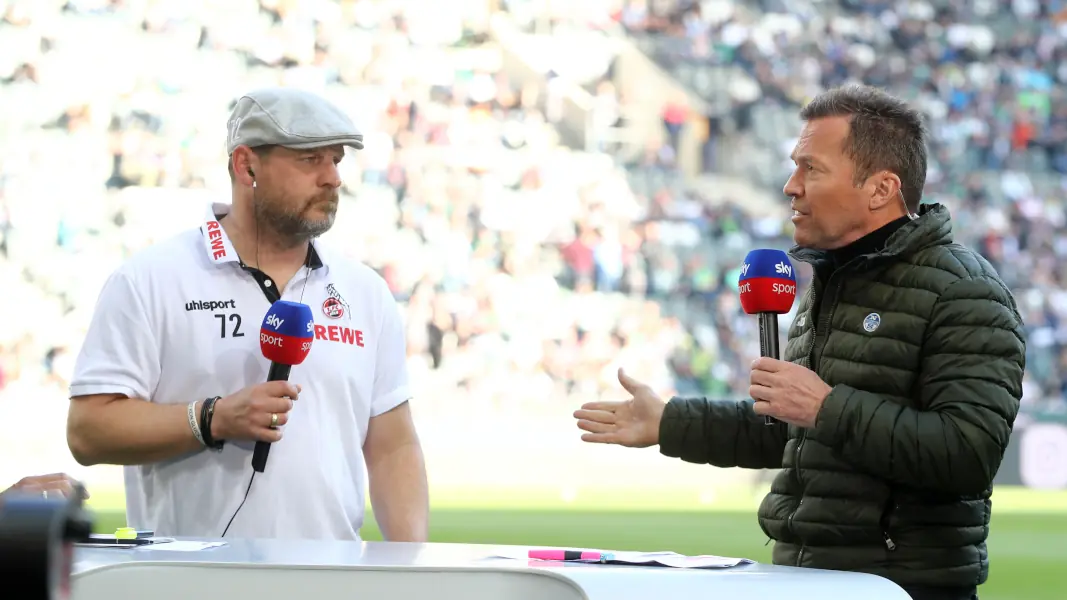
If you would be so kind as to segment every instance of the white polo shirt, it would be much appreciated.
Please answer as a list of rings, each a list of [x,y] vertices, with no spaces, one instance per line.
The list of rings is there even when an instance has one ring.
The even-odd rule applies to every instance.
[[[366,486],[363,447],[370,418],[390,410],[409,399],[405,341],[399,309],[385,282],[369,266],[331,257],[322,244],[314,242],[309,257],[310,269],[300,269],[280,298],[309,304],[315,319],[315,339],[306,361],[292,368],[290,381],[303,386],[281,441],[272,445],[266,472],[257,474],[246,502],[227,532],[227,538],[358,539],[364,516]],[[215,204],[202,226],[142,251],[120,267],[104,285],[71,381],[70,396],[116,393],[161,403],[182,405],[213,396],[224,396],[266,380],[269,364],[260,351],[258,330],[272,301],[267,298],[275,283],[243,266],[217,219],[229,211],[229,205]],[[153,529],[159,535],[219,537],[244,497],[252,472],[250,462],[254,443],[227,441],[221,452],[206,449],[165,462],[125,468],[127,518],[131,527]]]

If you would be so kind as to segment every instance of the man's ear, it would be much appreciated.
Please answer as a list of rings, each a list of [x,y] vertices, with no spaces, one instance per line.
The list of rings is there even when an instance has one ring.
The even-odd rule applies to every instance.
[[[896,174],[886,171],[882,171],[872,176],[868,181],[868,187],[870,191],[869,202],[869,208],[872,212],[882,210],[895,204],[899,203],[898,195],[901,188],[901,182],[899,178]]]
[[[234,151],[231,157],[235,180],[245,186],[254,186],[255,182],[254,167],[253,163],[256,157],[250,148],[243,146],[238,146]]]

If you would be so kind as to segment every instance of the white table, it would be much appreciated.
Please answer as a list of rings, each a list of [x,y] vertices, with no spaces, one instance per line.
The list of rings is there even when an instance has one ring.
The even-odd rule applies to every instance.
[[[509,560],[489,557],[502,552],[507,556],[522,556],[526,548],[502,546],[426,543],[226,540],[228,545],[195,552],[168,552],[165,544],[129,548],[76,548],[72,600],[185,600],[202,598],[270,600],[300,598],[306,600],[374,599],[551,600],[670,600],[674,599],[813,600],[911,600],[903,590],[886,579],[871,575],[755,564],[726,569],[701,570]]]

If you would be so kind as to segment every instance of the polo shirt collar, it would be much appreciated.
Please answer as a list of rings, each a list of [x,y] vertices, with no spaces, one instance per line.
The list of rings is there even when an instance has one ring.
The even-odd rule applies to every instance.
[[[230,212],[232,205],[224,203],[210,203],[205,219],[200,229],[203,237],[204,248],[208,258],[216,266],[226,263],[233,262],[243,266],[242,262],[223,228],[219,222],[221,218]],[[313,270],[326,266],[322,257],[322,247],[313,239],[309,247],[308,265]]]

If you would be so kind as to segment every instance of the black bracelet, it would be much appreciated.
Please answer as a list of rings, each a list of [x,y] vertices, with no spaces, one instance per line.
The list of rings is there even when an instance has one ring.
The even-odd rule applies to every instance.
[[[225,444],[225,440],[216,440],[212,437],[211,430],[211,423],[213,418],[215,402],[221,398],[218,396],[205,399],[201,408],[200,428],[203,439],[206,446],[214,450],[221,450]]]
[[[211,445],[210,427],[207,421],[208,408],[212,398],[207,398],[202,402],[199,419],[199,427],[202,439],[203,439],[206,446],[210,447]],[[205,432],[208,436],[204,437]]]

